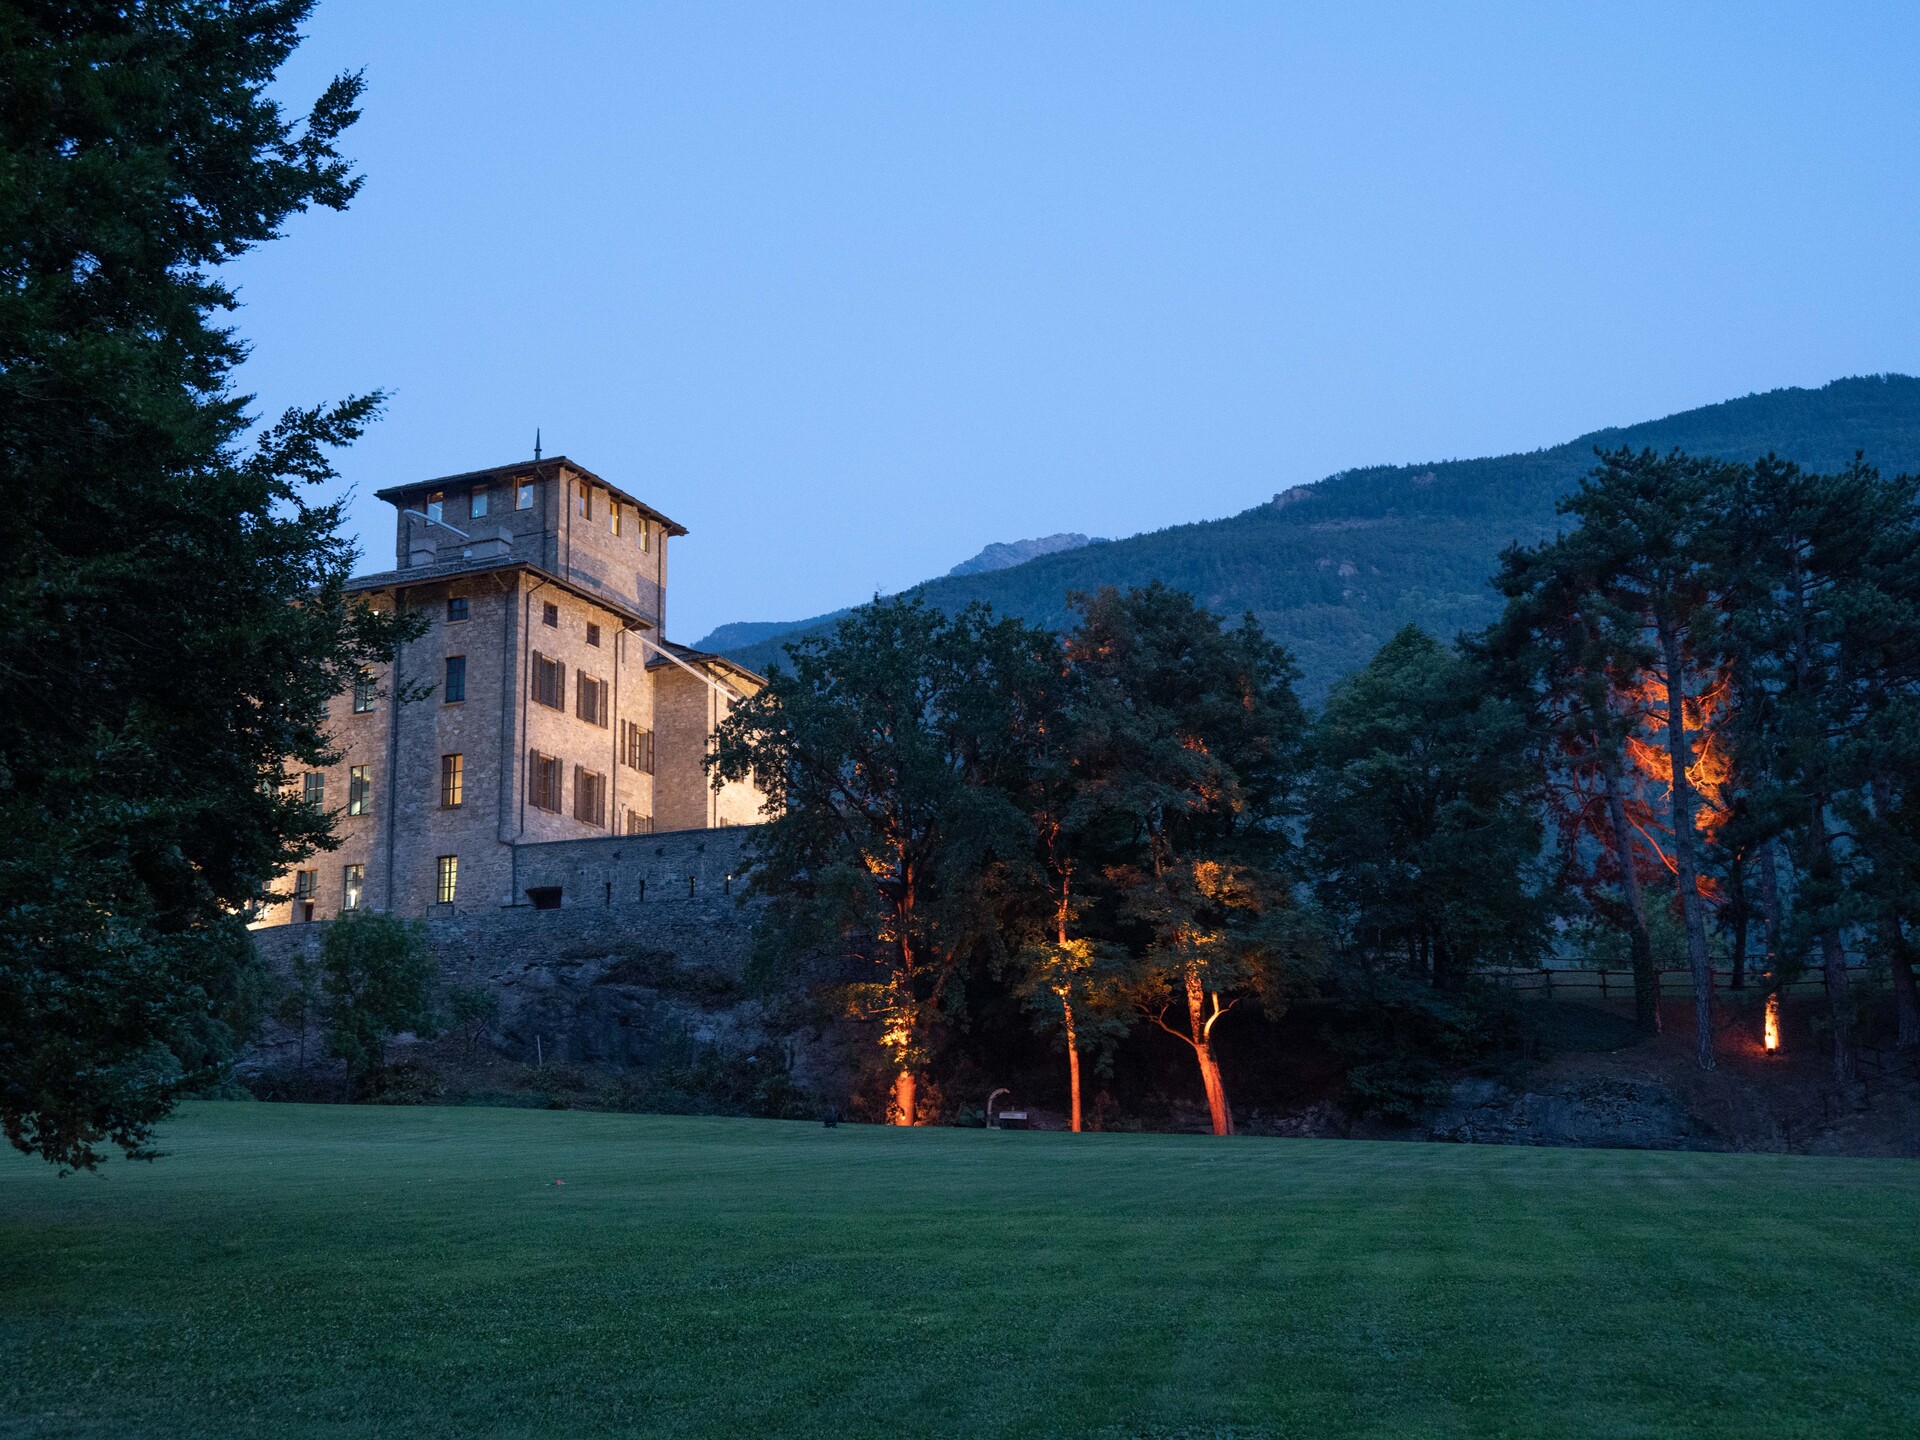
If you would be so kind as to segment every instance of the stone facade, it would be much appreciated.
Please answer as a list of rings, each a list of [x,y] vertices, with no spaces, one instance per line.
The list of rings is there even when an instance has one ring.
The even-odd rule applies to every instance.
[[[671,831],[760,824],[763,796],[746,782],[728,781],[716,791],[702,767],[679,762],[678,757],[706,754],[715,731],[740,700],[757,692],[762,683],[760,677],[715,655],[679,646],[669,646],[673,659],[656,656],[648,662],[653,685],[656,725],[662,751],[676,757],[676,764],[662,768],[655,781],[656,815],[659,827]]]
[[[328,721],[342,756],[326,771],[288,776],[289,783],[336,814],[341,845],[284,875],[260,925],[327,919],[354,905],[440,919],[532,903],[520,854],[552,845],[758,821],[760,797],[745,786],[709,805],[687,802],[687,792],[702,785],[712,729],[677,701],[671,733],[662,736],[656,719],[665,599],[668,540],[685,529],[563,458],[424,482],[379,492],[397,508],[397,569],[352,582],[367,605],[424,616],[426,630],[352,693],[334,698]],[[672,818],[661,816],[655,794],[664,788],[678,797]],[[730,666],[734,695],[759,677]]]

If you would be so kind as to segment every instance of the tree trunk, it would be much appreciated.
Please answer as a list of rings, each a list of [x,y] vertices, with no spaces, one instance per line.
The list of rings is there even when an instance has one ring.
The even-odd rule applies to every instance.
[[[1621,871],[1621,890],[1628,910],[1630,949],[1634,988],[1636,1026],[1642,1035],[1657,1035],[1661,1030],[1659,977],[1652,954],[1643,894],[1637,871],[1637,850],[1634,832],[1627,818],[1621,787],[1619,752],[1610,749],[1605,756],[1603,771],[1607,809]]]
[[[1899,911],[1892,904],[1882,908],[1878,927],[1882,946],[1887,956],[1895,1002],[1897,1026],[1896,1047],[1904,1049],[1920,1046],[1920,997]],[[1884,821],[1891,807],[1892,783],[1887,775],[1876,775],[1870,788],[1875,818]]]
[[[911,1126],[915,1123],[916,1077],[911,1069],[903,1067],[897,1073],[894,1084],[889,1123],[898,1126]]]
[[[1070,1128],[1072,1133],[1080,1133],[1082,1129],[1082,1098],[1081,1059],[1077,1044],[1075,1021],[1071,1003],[1063,997],[1062,1006],[1069,1067],[1070,1091]]]
[[[1920,1046],[1920,987],[1917,987],[1911,959],[1898,918],[1890,915],[1882,925],[1888,952],[1897,1017],[1897,1046],[1905,1050]]]
[[[1833,1036],[1833,1079],[1851,1083],[1857,1071],[1854,1048],[1854,1007],[1839,927],[1828,921],[1818,930],[1823,978]],[[1822,885],[1832,885],[1833,855],[1826,824],[1824,795],[1815,795],[1811,803],[1807,833],[1808,879]],[[1826,903],[1833,904],[1828,893]]]
[[[1231,1112],[1217,1060],[1210,1043],[1210,1020],[1206,1013],[1204,988],[1198,968],[1190,966],[1186,969],[1185,986],[1190,1018],[1191,1037],[1208,1103],[1213,1133],[1222,1136],[1233,1135],[1234,1129]]]
[[[1668,750],[1671,769],[1671,802],[1676,874],[1687,938],[1689,967],[1694,993],[1697,1065],[1706,1071],[1715,1068],[1712,1029],[1712,975],[1698,881],[1693,791],[1688,771],[1693,758],[1685,720],[1685,676],[1678,635],[1671,621],[1663,617],[1657,625],[1665,670]]]
[[[1730,900],[1727,909],[1731,913],[1732,927],[1732,944],[1730,990],[1739,991],[1745,989],[1747,948],[1750,916],[1745,881],[1746,860],[1744,854],[1732,857],[1729,869]]]
[[[1850,1082],[1855,1078],[1857,1068],[1854,1043],[1854,1010],[1850,983],[1840,936],[1836,930],[1829,929],[1821,934],[1823,976],[1833,1030],[1833,1076],[1839,1082]]]

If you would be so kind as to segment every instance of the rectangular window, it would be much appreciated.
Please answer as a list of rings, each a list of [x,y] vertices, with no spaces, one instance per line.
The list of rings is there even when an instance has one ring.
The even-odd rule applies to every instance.
[[[349,786],[347,814],[351,816],[370,814],[371,802],[371,788],[370,765],[352,766],[349,771]]]
[[[525,481],[518,483],[516,487],[515,509],[520,510],[529,510],[533,508],[534,502],[535,482]]]
[[[317,870],[301,870],[296,872],[295,898],[304,901],[312,900],[317,892]]]
[[[604,728],[609,724],[609,699],[610,687],[606,681],[576,672],[576,714],[578,718]]]
[[[643,516],[638,522],[637,526],[639,547],[642,552],[650,551],[650,533],[651,527]]]
[[[444,703],[458,703],[466,700],[466,660],[464,656],[449,656],[445,662],[445,678]]]
[[[559,622],[559,610],[557,604],[551,603],[545,603],[543,609],[543,624],[548,627],[558,628]]]
[[[425,512],[428,519],[435,522],[444,522],[444,492],[432,492],[427,497],[425,505]]]
[[[362,670],[357,673],[353,689],[352,711],[356,714],[371,713],[374,709],[377,685],[375,676],[370,671]]]
[[[652,834],[653,826],[652,816],[640,814],[629,807],[624,812],[623,833],[628,835]]]
[[[488,516],[490,508],[490,493],[487,487],[477,485],[470,491],[470,519],[480,519]]]
[[[356,910],[361,907],[364,884],[364,864],[351,864],[343,867],[342,910]]]
[[[466,621],[469,617],[469,600],[465,597],[451,597],[447,600],[446,609],[446,618],[448,622],[459,622]]]
[[[528,803],[541,810],[557,813],[561,807],[561,761],[532,750],[529,757],[528,786]]]
[[[619,536],[622,532],[621,528],[622,524],[621,514],[623,507],[617,500],[609,500],[609,515],[610,533],[614,536]]]
[[[577,511],[581,518],[590,520],[592,516],[592,494],[591,487],[583,484],[578,487],[577,494]]]
[[[302,776],[302,798],[307,805],[315,809],[323,809],[325,802],[325,775],[320,773],[307,773]]]
[[[564,709],[565,667],[563,663],[534,652],[532,656],[532,697],[536,703],[556,709]]]
[[[601,646],[601,628],[598,624],[589,623],[586,627],[586,638],[588,645],[597,648]]]
[[[605,816],[607,785],[605,777],[576,764],[574,774],[574,798],[573,817],[578,821],[597,826],[605,825]]]
[[[441,904],[451,904],[455,901],[458,873],[458,857],[451,855],[437,856],[437,877],[436,892],[437,902]]]
[[[623,721],[621,740],[621,763],[637,771],[650,774],[654,772],[654,733],[631,721]]]
[[[463,779],[464,765],[463,756],[460,752],[442,755],[440,803],[444,809],[458,808],[463,805]]]

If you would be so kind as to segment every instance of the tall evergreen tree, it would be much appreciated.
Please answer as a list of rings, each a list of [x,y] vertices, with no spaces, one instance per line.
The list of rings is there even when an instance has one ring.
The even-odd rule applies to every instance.
[[[1624,449],[1600,455],[1597,467],[1559,507],[1576,518],[1595,591],[1611,608],[1634,617],[1646,641],[1646,663],[1640,673],[1615,677],[1642,698],[1657,720],[1673,852],[1671,859],[1684,925],[1694,998],[1696,1062],[1704,1069],[1714,1068],[1712,989],[1700,832],[1702,800],[1693,774],[1707,713],[1704,698],[1722,673],[1718,556],[1727,494],[1738,467],[1675,452],[1664,456]]]
[[[284,762],[323,764],[325,702],[362,666],[383,658],[392,632],[343,597],[353,557],[336,506],[312,503],[310,487],[330,476],[327,448],[352,440],[375,410],[372,398],[290,413],[249,442],[248,401],[231,386],[244,347],[220,319],[235,299],[215,273],[309,206],[344,208],[358,185],[335,145],[356,114],[359,78],[334,79],[303,121],[290,120],[268,93],[310,6],[303,0],[205,0],[197,5],[81,2],[0,7],[0,579],[0,1079],[0,1120],[13,1144],[67,1166],[96,1165],[103,1140],[142,1155],[153,1123],[232,1052],[248,987],[244,910],[291,861],[329,843],[331,823],[274,784]]]
[[[1504,614],[1479,642],[1478,650],[1505,692],[1519,697],[1542,744],[1549,813],[1560,831],[1561,881],[1599,907],[1598,894],[1611,884],[1618,892],[1613,916],[1628,935],[1638,1027],[1644,1035],[1658,1033],[1660,990],[1647,913],[1640,832],[1647,820],[1629,775],[1628,739],[1647,723],[1645,707],[1619,677],[1637,673],[1648,663],[1636,616],[1618,611],[1599,591],[1579,532],[1532,549],[1509,549],[1492,583],[1508,599]]]
[[[1914,597],[1899,594],[1913,572],[1915,544],[1913,485],[1887,482],[1860,461],[1838,475],[1815,475],[1771,456],[1746,470],[1734,491],[1724,564],[1729,573],[1729,626],[1743,679],[1746,749],[1756,756],[1752,806],[1768,832],[1789,836],[1795,857],[1797,926],[1818,954],[1829,1006],[1835,1078],[1852,1080],[1857,1020],[1845,952],[1846,933],[1855,924],[1879,933],[1896,968],[1904,953],[1897,885],[1887,867],[1877,866],[1875,839],[1897,842],[1873,823],[1876,781],[1885,808],[1891,804],[1891,772],[1883,743],[1901,728],[1872,722],[1897,713],[1891,701],[1911,686],[1920,634],[1913,626]]]
[[[1390,640],[1366,667],[1336,686],[1310,735],[1307,841],[1318,895],[1349,950],[1396,967],[1438,990],[1458,987],[1481,962],[1530,965],[1544,948],[1551,909],[1537,873],[1541,841],[1538,752],[1529,742],[1522,709],[1487,690],[1476,666],[1411,626]]]

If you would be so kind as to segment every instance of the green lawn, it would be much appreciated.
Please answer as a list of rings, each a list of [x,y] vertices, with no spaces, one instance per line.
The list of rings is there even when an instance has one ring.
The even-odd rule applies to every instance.
[[[44,1163],[0,1160],[0,1435],[173,1436],[1270,1436],[1910,1436],[1920,1431],[1920,1164],[1892,1162],[1153,1136],[1010,1134],[558,1112],[193,1105],[163,1132],[168,1159],[59,1180]]]

